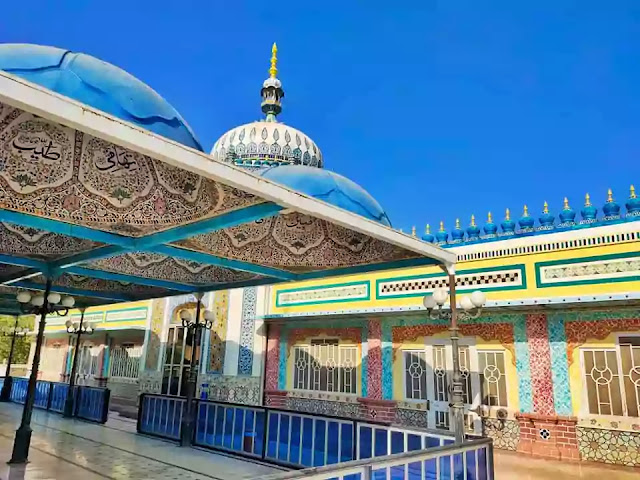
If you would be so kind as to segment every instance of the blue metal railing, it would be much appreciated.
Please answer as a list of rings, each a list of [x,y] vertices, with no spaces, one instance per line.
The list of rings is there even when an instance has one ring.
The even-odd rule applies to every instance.
[[[493,446],[490,438],[466,441],[462,444],[451,444],[387,455],[378,458],[362,459],[338,464],[291,472],[280,473],[259,477],[255,480],[422,480],[426,479],[431,480],[494,480],[493,455]]]
[[[453,444],[453,437],[439,432],[398,428],[382,422],[363,422],[353,419],[319,415],[266,407],[257,407],[204,400],[195,400],[196,422],[192,441],[195,446],[232,452],[246,456],[292,467],[318,467],[416,450],[421,450]],[[187,411],[186,398],[151,394],[142,394],[138,416],[138,432],[175,440],[180,440],[182,420]]]
[[[82,419],[100,423],[106,423],[108,416],[110,393],[109,389],[84,386],[74,386],[74,395],[73,416]],[[36,383],[34,407],[63,414],[69,389],[69,384],[39,380]],[[13,377],[10,395],[10,400],[15,403],[25,404],[29,379]]]

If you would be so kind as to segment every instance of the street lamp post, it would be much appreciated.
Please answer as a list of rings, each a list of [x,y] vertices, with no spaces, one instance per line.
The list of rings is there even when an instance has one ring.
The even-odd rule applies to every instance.
[[[198,368],[198,352],[202,336],[202,330],[212,330],[215,317],[215,313],[209,310],[205,310],[203,317],[204,322],[200,323],[200,318],[202,293],[198,293],[196,297],[197,298],[195,319],[188,310],[183,310],[180,314],[181,321],[183,326],[186,330],[191,332],[192,338],[192,345],[189,374],[186,391],[186,403],[187,411],[183,419],[180,442],[181,446],[187,446],[191,444],[196,418],[196,414],[194,400],[197,388]]]
[[[9,401],[11,389],[12,384],[11,369],[16,337],[19,336],[23,336],[27,334],[29,329],[26,327],[18,327],[19,316],[16,316],[13,328],[9,327],[1,330],[0,335],[5,336],[12,336],[9,355],[7,360],[7,364],[4,382],[0,395],[0,401]]]
[[[16,432],[10,464],[24,463],[28,462],[28,456],[32,431],[30,427],[35,398],[35,394],[40,358],[42,345],[44,340],[44,332],[47,314],[66,315],[75,302],[74,298],[70,296],[63,297],[59,294],[51,291],[51,279],[47,279],[44,294],[33,295],[29,292],[23,291],[17,294],[17,299],[23,312],[40,316],[31,373],[29,379],[26,398],[20,425]]]
[[[458,319],[467,319],[478,318],[486,301],[486,295],[480,291],[475,291],[469,296],[462,297],[459,304],[463,311],[458,311],[456,302],[455,275],[449,273],[449,293],[443,288],[436,289],[432,295],[425,296],[423,302],[432,319],[446,319],[450,321],[450,336],[452,348],[453,366],[451,389],[451,401],[450,405],[452,422],[456,443],[462,443],[465,437],[464,416],[464,391],[459,359],[459,347],[458,342],[459,338]],[[449,296],[450,309],[446,311],[443,307],[447,300]]]
[[[69,383],[63,414],[64,417],[72,417],[75,395],[75,391],[74,391],[77,369],[78,360],[80,351],[80,343],[82,335],[90,335],[95,331],[95,327],[92,323],[84,324],[85,308],[80,308],[81,314],[79,322],[72,322],[71,320],[67,320],[65,324],[68,334],[76,334],[75,348],[73,356],[72,369],[70,374]]]

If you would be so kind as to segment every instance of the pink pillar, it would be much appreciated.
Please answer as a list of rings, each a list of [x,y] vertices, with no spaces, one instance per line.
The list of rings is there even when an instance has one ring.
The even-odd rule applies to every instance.
[[[534,409],[535,413],[543,415],[555,415],[554,405],[552,371],[550,349],[547,324],[547,319],[545,314],[528,314],[526,320],[526,331],[528,343]]]
[[[374,399],[382,399],[382,367],[381,344],[381,324],[379,319],[368,319],[368,338],[367,371],[367,398]]]
[[[266,392],[274,391],[278,391],[279,366],[280,360],[280,354],[279,356],[281,326],[277,324],[268,325],[268,333],[266,359],[265,377],[265,388]]]

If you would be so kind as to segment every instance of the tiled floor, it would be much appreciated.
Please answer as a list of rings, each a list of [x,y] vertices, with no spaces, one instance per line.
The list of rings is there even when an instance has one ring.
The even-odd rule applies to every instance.
[[[640,479],[640,469],[616,467],[595,463],[564,463],[555,461],[536,459],[514,453],[497,451],[494,458],[496,473],[496,480],[546,480],[550,479],[559,480],[635,480]]]
[[[172,480],[215,479],[219,480],[252,478],[281,471],[272,467],[227,456],[190,448],[181,448],[174,444],[141,436],[135,434],[135,423],[114,418],[109,421],[106,427],[90,423],[64,419],[60,416],[35,410],[32,425],[34,431],[31,446],[30,463],[25,467],[9,467],[0,462],[0,480],[37,479],[91,480],[95,478]],[[0,461],[10,459],[14,433],[19,421],[22,406],[2,403],[0,407]]]

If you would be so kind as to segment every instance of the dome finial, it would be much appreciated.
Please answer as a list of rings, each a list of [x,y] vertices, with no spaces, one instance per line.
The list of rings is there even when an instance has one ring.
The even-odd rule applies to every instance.
[[[417,227],[413,226],[412,227],[411,235],[414,237],[416,237],[416,228]]]
[[[548,204],[546,200],[543,205],[543,212],[544,214],[548,214],[549,212]]]
[[[529,216],[528,207],[525,203],[523,211],[523,215],[524,217],[528,217]]]
[[[492,223],[493,222],[492,218],[492,214],[489,210],[487,220],[488,223]]]
[[[438,231],[442,232],[445,232],[444,221],[440,221],[440,230]]]
[[[426,227],[425,233],[427,234],[431,234],[431,229],[430,224],[427,224]]]
[[[505,220],[510,220],[510,209],[508,208],[506,208],[505,215]]]
[[[569,210],[570,208],[568,197],[564,197],[563,209],[565,210]]]
[[[629,198],[633,199],[637,198],[636,195],[635,189],[634,185],[631,185],[630,188],[630,196]]]
[[[472,214],[471,217],[471,221],[470,225],[473,227],[477,226],[476,225],[475,220],[475,215]]]
[[[456,229],[460,229],[461,228],[460,225],[460,220],[458,217],[455,222],[455,227]]]
[[[278,71],[277,68],[277,51],[278,51],[276,43],[274,42],[272,46],[272,52],[271,61],[270,59],[271,65],[269,70],[270,78],[271,78],[275,79]]]
[[[607,194],[607,203],[612,203],[614,201],[613,196],[612,190],[613,189],[609,188]]]
[[[269,71],[270,77],[263,82],[263,87],[261,90],[261,95],[262,99],[261,108],[266,117],[267,122],[276,122],[276,116],[282,111],[281,103],[284,93],[281,82],[276,76],[278,72],[277,65],[277,47],[274,41],[272,48],[272,54],[270,62],[271,65]]]
[[[585,196],[585,205],[583,206],[587,207],[591,206],[590,198],[590,194],[588,193],[586,193]]]

